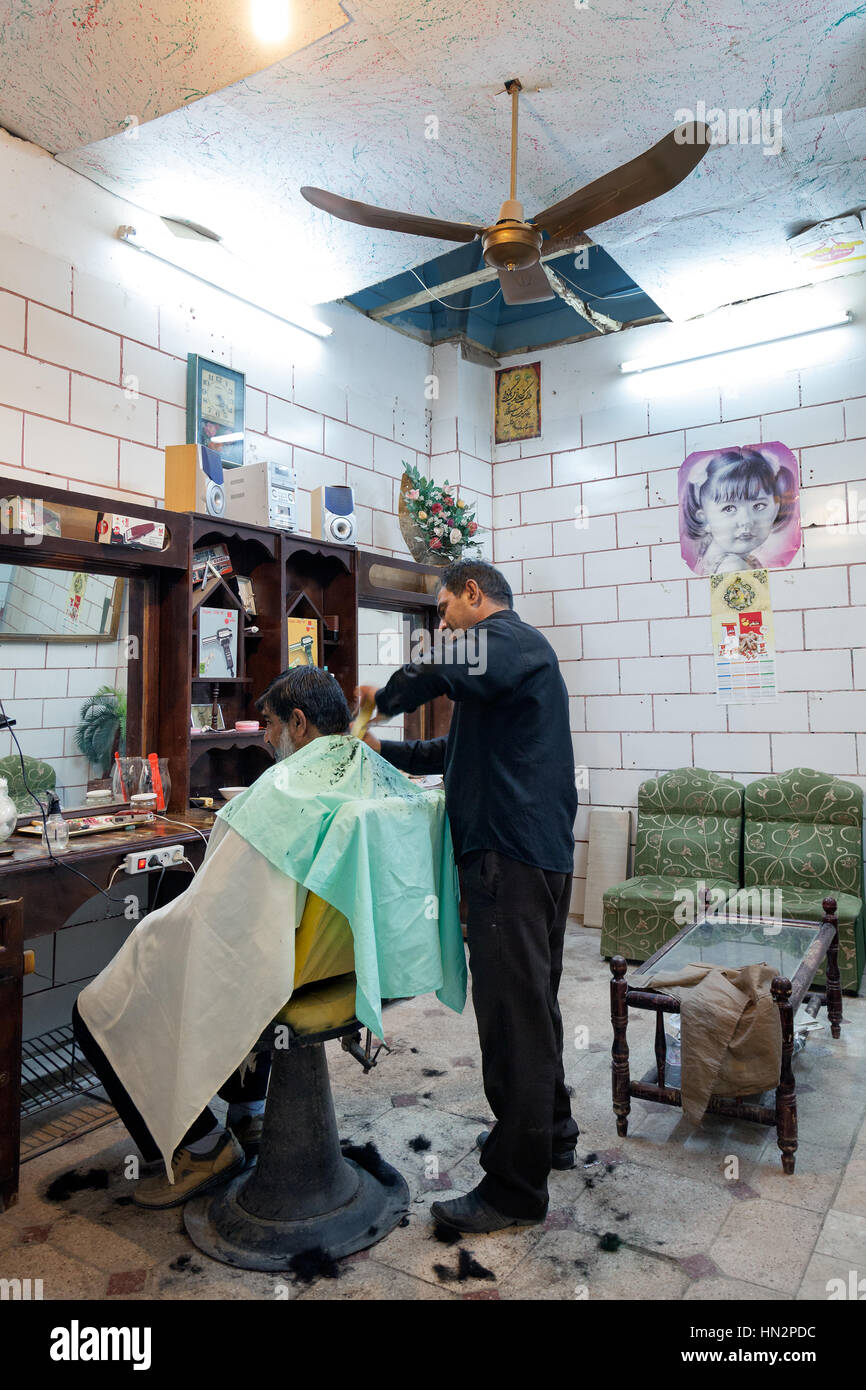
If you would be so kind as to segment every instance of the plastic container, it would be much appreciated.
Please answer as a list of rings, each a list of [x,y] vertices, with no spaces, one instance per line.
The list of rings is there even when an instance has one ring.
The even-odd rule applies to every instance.
[[[67,851],[69,843],[69,828],[62,816],[59,799],[55,795],[50,798],[48,815],[42,827],[42,847],[48,849],[51,854],[63,853]]]
[[[259,721],[241,720],[235,722],[235,727],[236,731],[245,732],[257,732],[261,728]]]
[[[152,815],[157,811],[157,797],[155,792],[136,793],[130,799],[130,812],[133,817]]]
[[[6,778],[0,778],[0,844],[8,839],[15,830],[18,814],[16,805],[8,794],[8,783]]]

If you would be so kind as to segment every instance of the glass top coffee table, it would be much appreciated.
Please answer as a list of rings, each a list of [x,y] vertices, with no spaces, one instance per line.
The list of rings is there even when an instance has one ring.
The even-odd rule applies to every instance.
[[[764,963],[778,970],[770,988],[779,1013],[782,1044],[780,1075],[773,1106],[732,1098],[710,1096],[707,1112],[775,1127],[784,1173],[793,1174],[797,1144],[796,1090],[792,1067],[794,1044],[794,1015],[826,958],[826,998],[832,1038],[839,1038],[842,1019],[842,1000],[838,959],[838,929],[835,899],[823,899],[824,918],[821,923],[754,917],[707,916],[686,927],[639,967],[641,975],[681,969],[693,963],[735,968]],[[631,988],[626,979],[627,962],[622,956],[611,958],[611,1016],[613,1028],[612,1069],[613,1106],[619,1136],[627,1136],[631,1097],[682,1108],[681,1089],[665,1085],[667,1060],[663,1015],[680,1012],[680,1000],[661,991]],[[627,1028],[630,1007],[656,1011],[655,1053],[656,1080],[630,1080]]]

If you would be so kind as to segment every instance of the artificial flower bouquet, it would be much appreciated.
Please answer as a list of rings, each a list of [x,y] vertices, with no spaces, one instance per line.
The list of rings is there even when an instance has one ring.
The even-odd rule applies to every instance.
[[[447,480],[441,485],[422,476],[414,465],[404,463],[406,478],[403,491],[406,507],[413,529],[436,559],[458,560],[465,549],[480,547],[480,542],[472,539],[479,528],[474,516],[474,508],[456,497],[456,486],[450,485]]]

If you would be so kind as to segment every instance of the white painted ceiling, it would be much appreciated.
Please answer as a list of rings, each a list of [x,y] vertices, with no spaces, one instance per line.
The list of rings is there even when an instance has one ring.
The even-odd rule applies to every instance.
[[[492,222],[507,191],[510,127],[503,79],[518,75],[524,84],[517,186],[528,216],[646,149],[696,108],[768,108],[781,123],[782,152],[766,155],[758,144],[715,145],[687,181],[659,200],[591,231],[597,240],[673,319],[804,282],[806,274],[787,253],[785,237],[805,225],[866,206],[866,5],[842,0],[479,0],[344,0],[342,26],[330,0],[292,0],[306,46],[259,72],[183,106],[169,55],[155,62],[146,24],[124,23],[101,48],[94,95],[88,33],[58,29],[50,66],[28,49],[20,20],[5,30],[0,118],[11,129],[57,152],[65,164],[149,210],[209,225],[313,304],[348,294],[435,256],[451,244],[364,229],[334,220],[304,203],[298,187],[309,183],[380,205],[459,220]],[[227,82],[224,53],[237,46],[242,6],[210,3],[211,29],[205,42],[199,0],[172,1],[151,17],[195,12],[203,56]],[[120,108],[144,121],[155,108],[167,112],[129,132],[80,144],[109,127]],[[93,27],[112,26],[112,8],[129,0],[92,0]],[[114,105],[105,94],[122,76],[122,90]],[[18,12],[27,0],[1,0]],[[129,97],[141,91],[140,113]]]

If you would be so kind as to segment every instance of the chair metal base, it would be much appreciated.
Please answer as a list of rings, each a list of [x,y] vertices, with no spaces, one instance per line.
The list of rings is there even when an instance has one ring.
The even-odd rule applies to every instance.
[[[285,1271],[294,1255],[317,1249],[336,1259],[373,1245],[396,1226],[407,1209],[410,1193],[400,1173],[380,1160],[375,1175],[343,1155],[339,1141],[324,1048],[319,1035],[289,1049],[274,1048],[258,1163],[216,1193],[205,1194],[187,1203],[183,1216],[190,1239],[205,1253],[229,1265],[264,1271]]]
[[[356,1179],[355,1193],[343,1206],[320,1215],[299,1220],[279,1221],[257,1217],[240,1206],[244,1187],[255,1172],[243,1174],[218,1192],[193,1199],[183,1210],[186,1229],[194,1244],[210,1257],[236,1267],[269,1272],[286,1271],[292,1256],[318,1248],[335,1260],[375,1244],[396,1227],[408,1208],[409,1190],[399,1172],[390,1168],[395,1183],[387,1187],[351,1160],[344,1160]]]

